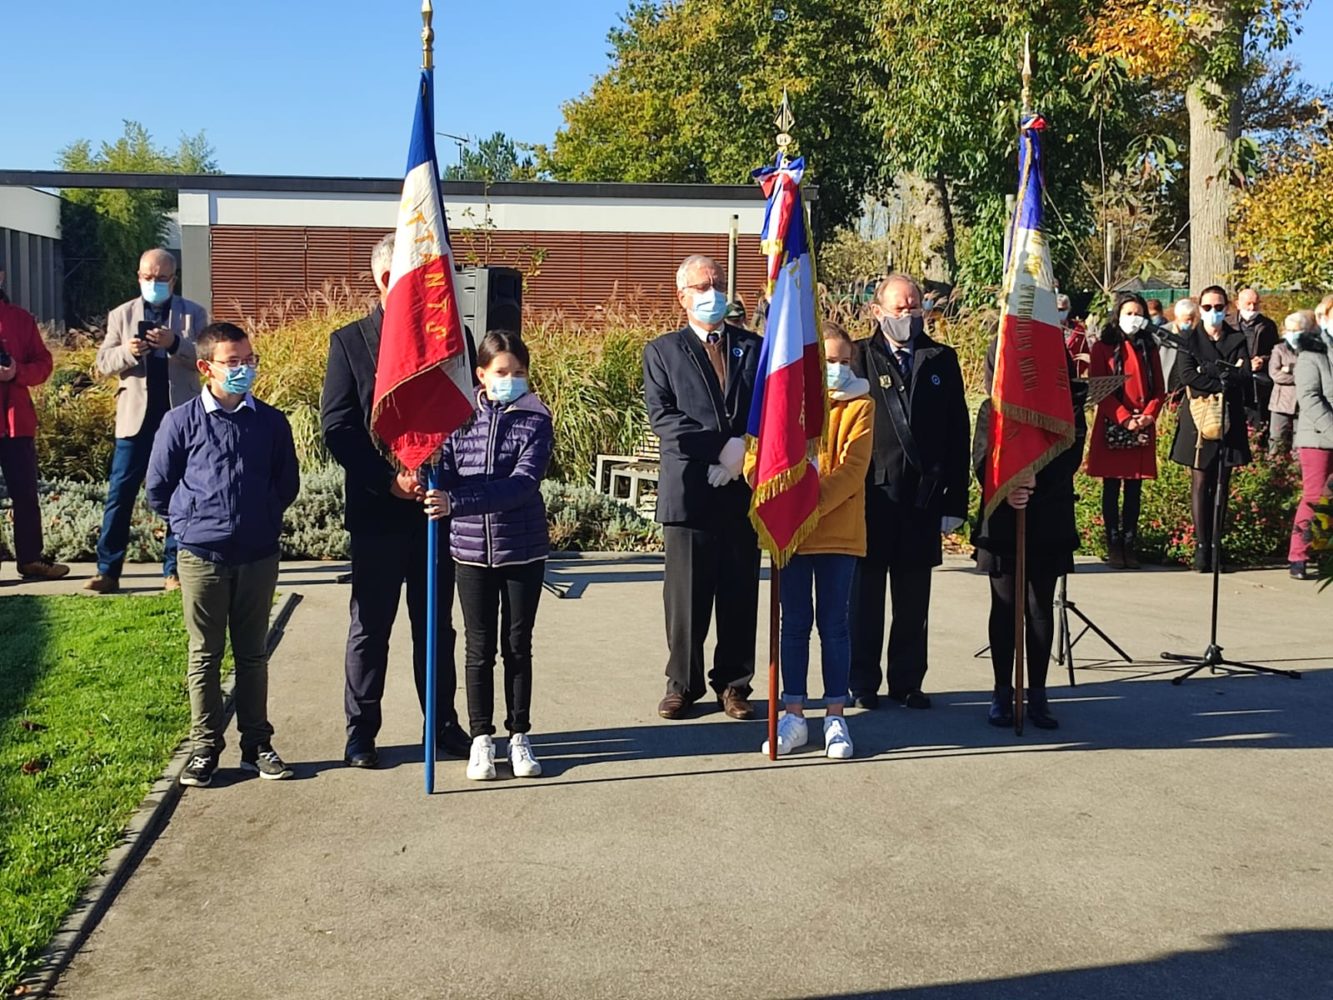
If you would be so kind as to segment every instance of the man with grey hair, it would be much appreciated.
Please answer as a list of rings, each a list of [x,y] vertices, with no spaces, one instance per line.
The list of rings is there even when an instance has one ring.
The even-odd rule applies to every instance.
[[[926,709],[932,704],[921,688],[927,669],[927,632],[932,569],[942,562],[942,537],[957,530],[966,518],[969,493],[970,424],[960,365],[955,350],[928,337],[923,325],[920,284],[906,275],[893,274],[879,283],[871,307],[877,330],[861,344],[855,372],[870,382],[875,418],[873,449],[866,497],[867,553],[858,566],[851,605],[851,692],[855,705],[877,708],[882,683],[887,589],[893,617],[887,648],[888,696],[909,708]]]
[[[99,374],[119,377],[116,396],[115,443],[102,525],[97,545],[97,574],[85,584],[85,589],[100,594],[117,593],[127,548],[133,509],[145,477],[157,429],[168,410],[198,396],[201,388],[196,365],[195,337],[209,324],[205,308],[174,293],[176,261],[169,251],[152,248],[141,255],[138,268],[139,296],[110,311],[105,335],[96,357]],[[167,527],[163,571],[165,590],[179,589],[176,567],[176,539]]]
[[[661,718],[680,719],[711,687],[727,716],[746,720],[754,715],[748,699],[755,666],[759,556],[756,534],[748,519],[751,492],[741,474],[745,453],[744,438],[762,343],[759,336],[727,322],[726,277],[717,263],[705,255],[692,255],[683,261],[676,274],[677,301],[686,314],[686,326],[650,341],[644,352],[645,395],[651,427],[662,443],[656,515],[663,528],[665,551],[664,602],[668,648],[666,692],[657,709]],[[711,671],[705,676],[704,644],[715,613],[717,642]]]
[[[369,769],[378,765],[376,742],[382,723],[381,703],[386,679],[390,636],[405,583],[412,638],[414,672],[419,702],[425,710],[426,636],[426,573],[438,574],[437,611],[440,628],[437,649],[438,680],[436,701],[437,743],[448,755],[467,758],[471,742],[458,723],[456,710],[455,633],[453,627],[454,565],[443,544],[434,569],[427,567],[424,492],[415,475],[394,468],[376,445],[369,431],[385,298],[392,268],[394,236],[391,232],[371,252],[371,274],[381,298],[368,315],[332,333],[321,401],[322,439],[345,473],[344,523],[349,532],[352,573],[349,629],[345,654],[346,764]]]

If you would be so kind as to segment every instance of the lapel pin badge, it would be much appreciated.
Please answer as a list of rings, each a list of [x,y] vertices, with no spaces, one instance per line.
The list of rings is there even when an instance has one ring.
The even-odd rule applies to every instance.
[[[743,356],[744,352],[741,347],[737,346],[732,349],[732,353],[735,357],[739,358]]]
[[[941,384],[941,380],[940,375],[936,374],[931,376],[931,381],[934,386],[938,386]]]
[[[891,376],[885,375],[881,375],[879,378],[879,382],[882,388],[891,388],[893,383]]]

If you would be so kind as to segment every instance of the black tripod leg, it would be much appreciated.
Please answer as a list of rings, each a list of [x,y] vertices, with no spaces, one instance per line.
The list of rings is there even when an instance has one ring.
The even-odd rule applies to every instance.
[[[1086,627],[1079,637],[1080,639],[1087,631],[1091,630],[1109,646],[1126,662],[1133,663],[1132,657],[1087,616],[1080,611],[1075,605],[1069,607],[1085,625]]]
[[[1287,670],[1262,666],[1244,662],[1223,659],[1213,667],[1214,671],[1223,671],[1227,672],[1240,671],[1249,671],[1287,677],[1293,679],[1300,679],[1302,675],[1299,671]]]

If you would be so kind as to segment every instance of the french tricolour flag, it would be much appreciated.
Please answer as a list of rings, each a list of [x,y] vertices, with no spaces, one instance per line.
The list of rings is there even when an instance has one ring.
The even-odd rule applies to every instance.
[[[755,482],[750,516],[762,543],[777,567],[783,567],[818,522],[819,475],[809,460],[817,455],[825,426],[826,402],[824,366],[815,301],[815,270],[800,191],[804,163],[802,157],[788,162],[780,155],[776,164],[753,172],[768,199],[761,247],[769,258],[770,304],[747,429],[748,445],[755,453]]]
[[[413,471],[432,458],[448,438],[472,413],[472,385],[464,339],[465,334],[454,281],[454,266],[438,177],[433,124],[433,72],[423,69],[397,223],[395,247],[383,319],[371,421],[372,429],[406,470]]]
[[[1073,443],[1075,430],[1066,351],[1056,304],[1056,292],[1049,251],[1043,229],[1043,204],[1044,180],[1040,138],[1046,122],[1038,115],[1026,115],[1020,133],[1018,202],[1010,230],[992,396],[992,414],[988,430],[988,458],[985,470],[986,479],[987,515],[1006,498],[1025,474],[1037,472]]]

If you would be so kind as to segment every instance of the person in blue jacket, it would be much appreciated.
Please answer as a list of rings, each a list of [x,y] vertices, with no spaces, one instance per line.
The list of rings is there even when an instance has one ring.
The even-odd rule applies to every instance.
[[[426,511],[432,519],[451,517],[450,551],[456,566],[456,586],[465,626],[465,667],[471,747],[466,774],[472,781],[496,778],[493,713],[495,660],[498,646],[504,667],[508,759],[515,777],[537,777],[542,771],[529,742],[532,677],[532,636],[549,550],[549,535],[540,484],[547,470],[553,447],[553,418],[528,385],[529,351],[517,333],[495,330],[485,336],[477,352],[479,389],[475,414],[445,442],[439,462],[439,488],[426,491]]]
[[[268,779],[285,779],[293,774],[272,746],[273,729],[267,714],[268,621],[277,579],[284,512],[299,492],[299,468],[290,425],[282,412],[254,398],[250,391],[260,363],[245,332],[229,322],[206,326],[196,339],[197,370],[209,380],[200,394],[167,412],[154,441],[147,474],[147,497],[151,509],[167,519],[180,547],[177,566],[189,646],[188,685],[191,708],[191,757],[180,778],[182,785],[208,786],[225,745],[221,666],[229,629],[235,668],[235,703],[241,750],[241,768]]]

